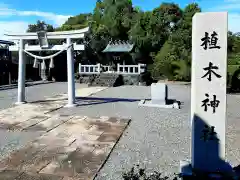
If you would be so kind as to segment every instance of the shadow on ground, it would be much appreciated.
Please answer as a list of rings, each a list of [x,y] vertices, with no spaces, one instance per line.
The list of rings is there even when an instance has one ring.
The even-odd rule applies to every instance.
[[[81,106],[95,105],[102,104],[110,103],[121,102],[139,102],[143,99],[139,99],[121,98],[109,98],[91,97],[76,97],[76,100],[75,98],[78,107]],[[63,99],[46,100],[42,100],[30,102],[34,104],[35,104],[39,103],[43,105],[46,105],[52,102],[63,101],[67,101],[67,98],[61,98]],[[183,102],[178,101],[175,99],[167,99],[166,101],[166,105],[168,105],[172,104],[176,102],[180,105],[184,104],[183,103]],[[151,99],[144,99],[147,101],[151,101]]]
[[[80,106],[92,105],[103,104],[107,103],[120,102],[134,102],[141,101],[141,99],[137,99],[121,98],[107,98],[91,97],[76,97],[76,101],[79,107]]]
[[[193,135],[192,137],[194,142],[192,147],[193,151],[193,159],[195,163],[194,168],[189,164],[185,166],[181,167],[181,173],[182,178],[188,180],[188,179],[192,180],[213,179],[225,179],[223,180],[239,179],[240,165],[234,168],[227,162],[220,157],[220,152],[219,148],[220,140],[217,133],[213,130],[216,127],[208,125],[202,118],[195,114],[194,116],[192,130]]]

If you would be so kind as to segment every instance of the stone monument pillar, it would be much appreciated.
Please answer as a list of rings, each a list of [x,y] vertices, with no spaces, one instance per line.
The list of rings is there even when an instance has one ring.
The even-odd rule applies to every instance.
[[[191,118],[192,132],[191,155],[191,168],[196,171],[208,173],[225,172],[230,171],[231,167],[225,160],[225,135],[226,113],[226,101],[227,53],[228,16],[227,12],[196,13],[192,22],[192,58],[191,103]],[[184,167],[181,170],[184,175]]]

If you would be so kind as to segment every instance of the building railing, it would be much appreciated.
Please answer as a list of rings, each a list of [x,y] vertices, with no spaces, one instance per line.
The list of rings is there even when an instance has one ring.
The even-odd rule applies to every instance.
[[[123,65],[117,64],[117,69],[116,71],[112,70],[112,68],[111,66],[107,66],[98,64],[94,65],[82,65],[80,62],[79,67],[79,74],[92,74],[109,73],[124,74],[135,75],[139,74],[143,72],[144,72],[146,64],[130,65]]]
[[[99,74],[100,72],[100,64],[94,65],[83,65],[79,64],[79,73],[82,74]]]

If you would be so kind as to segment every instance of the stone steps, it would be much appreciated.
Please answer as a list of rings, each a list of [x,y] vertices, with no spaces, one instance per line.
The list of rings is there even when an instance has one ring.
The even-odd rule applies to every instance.
[[[117,79],[119,75],[120,74],[102,74],[104,73],[97,75],[92,75],[84,76],[80,77],[79,83],[89,84],[89,86],[101,86],[112,87]],[[124,85],[138,85],[139,83],[139,75],[123,75]]]
[[[90,86],[105,86],[112,87],[118,76],[117,74],[101,74],[97,76],[96,76],[92,83],[90,83]]]

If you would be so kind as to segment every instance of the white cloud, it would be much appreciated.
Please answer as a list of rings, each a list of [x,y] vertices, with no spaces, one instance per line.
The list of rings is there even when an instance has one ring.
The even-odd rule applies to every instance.
[[[51,12],[31,11],[22,11],[11,8],[9,8],[9,6],[0,2],[0,18],[2,19],[11,17],[11,19],[14,19],[14,16],[20,16],[24,17],[29,16],[29,17],[34,16],[36,16],[40,18],[39,20],[47,20],[51,22],[55,26],[60,26],[71,16],[69,15],[64,15],[56,14]],[[26,21],[7,21],[3,20],[1,21],[0,22],[0,39],[6,39],[8,38],[4,37],[4,33],[8,32],[17,33],[26,32],[27,28],[28,28],[28,24],[30,24],[30,22]]]
[[[32,11],[22,11],[14,9],[9,8],[6,4],[0,4],[0,17],[18,16],[33,16],[42,17],[43,19],[52,21],[54,25],[59,26],[63,24],[71,15],[63,15],[57,14],[50,12]]]
[[[71,16],[69,15],[59,15],[52,13],[48,12],[32,11],[16,11],[16,14],[20,16],[35,16],[42,17],[48,20],[50,20],[54,22],[54,25],[60,26]]]
[[[6,36],[3,35],[7,32],[11,32],[16,33],[26,32],[26,31],[28,27],[28,23],[23,21],[11,21],[13,22],[5,21],[0,21],[0,39],[7,40],[8,40]]]

